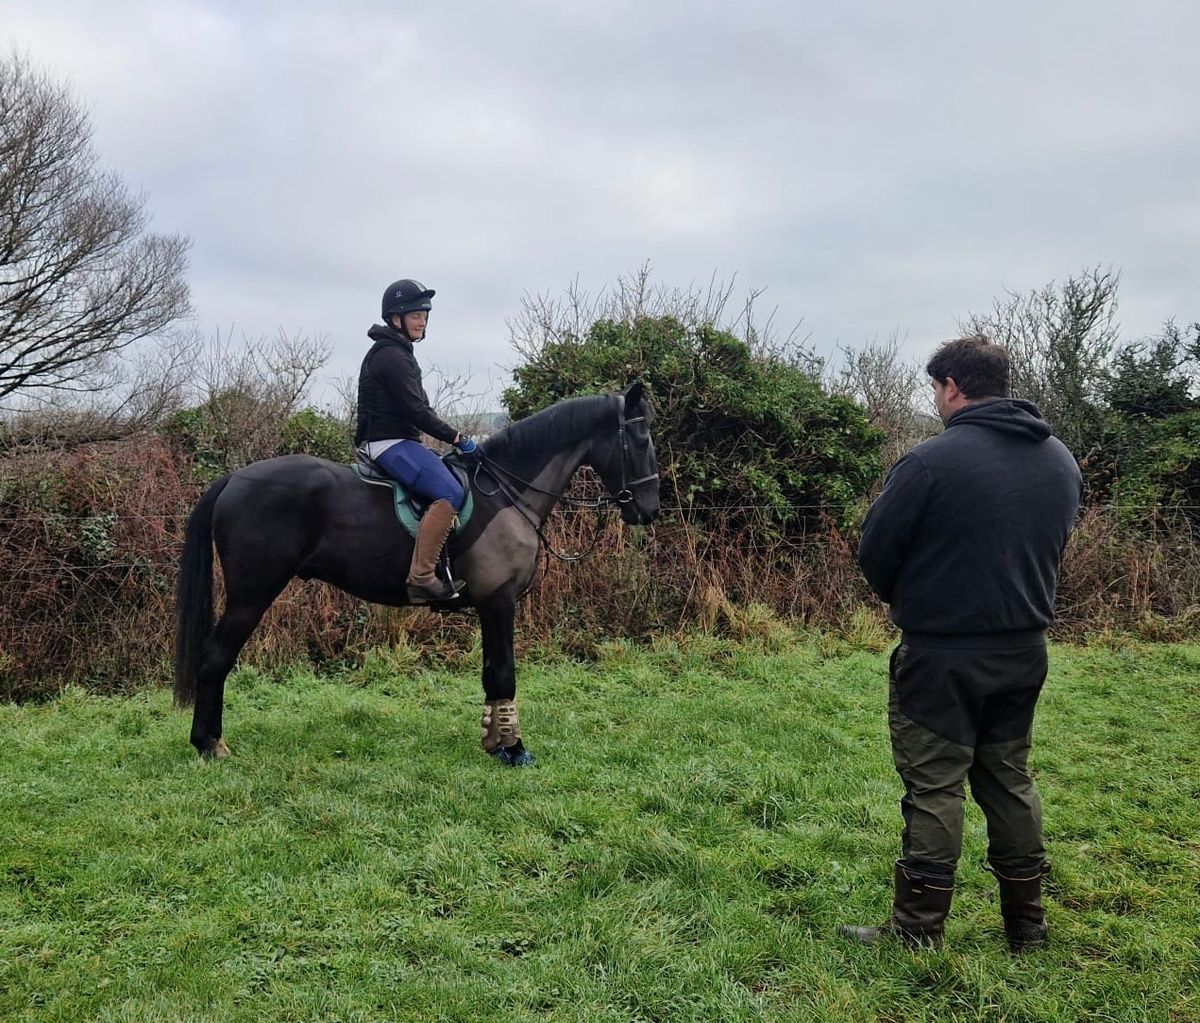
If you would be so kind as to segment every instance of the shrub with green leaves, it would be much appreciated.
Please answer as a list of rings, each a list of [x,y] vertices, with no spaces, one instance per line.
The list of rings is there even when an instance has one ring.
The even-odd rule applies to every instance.
[[[337,462],[349,462],[353,456],[351,437],[347,426],[335,417],[310,406],[294,414],[287,419],[281,432],[281,453],[305,453]]]
[[[207,482],[253,461],[277,454],[282,418],[279,411],[245,388],[229,388],[212,395],[200,405],[179,410],[168,417],[160,429],[161,433],[190,459],[195,477],[202,482]]]
[[[1135,520],[1161,526],[1173,526],[1190,521],[1193,528],[1200,528],[1200,411],[1192,411],[1163,418],[1124,422],[1120,438],[1120,474],[1115,493],[1119,507]]]
[[[1183,329],[1168,319],[1159,336],[1125,346],[1118,353],[1109,374],[1106,397],[1110,408],[1108,458],[1115,481],[1113,492],[1126,520],[1161,527],[1190,522],[1194,527],[1200,524],[1200,367],[1200,322]]]
[[[295,412],[245,390],[229,389],[216,394],[200,405],[175,412],[165,422],[159,431],[190,459],[195,478],[206,482],[254,461],[291,453],[307,453],[339,462],[348,462],[353,454],[348,428],[334,416],[310,407]]]
[[[654,431],[666,508],[674,504],[703,521],[715,516],[756,523],[782,533],[795,533],[826,515],[840,522],[880,472],[879,451],[884,435],[869,425],[864,410],[848,397],[830,395],[797,359],[756,347],[710,324],[690,326],[670,314],[625,319],[598,318],[582,336],[568,334],[544,341],[535,357],[514,371],[514,386],[504,392],[504,402],[513,419],[523,418],[563,398],[618,389],[636,377],[648,384],[656,416]]]
[[[1105,395],[1109,406],[1116,414],[1127,420],[1161,419],[1200,409],[1200,398],[1196,393],[1200,383],[1200,322],[1181,329],[1173,320],[1167,320],[1158,336],[1123,346],[1118,352],[1109,371]]]

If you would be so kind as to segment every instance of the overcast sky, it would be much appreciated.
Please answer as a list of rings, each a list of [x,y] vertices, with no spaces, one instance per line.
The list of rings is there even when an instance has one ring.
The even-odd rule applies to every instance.
[[[413,276],[439,291],[421,364],[503,385],[514,358],[506,325],[527,293],[561,294],[574,278],[593,292],[649,261],[657,283],[676,287],[736,275],[738,294],[765,287],[760,305],[823,353],[900,332],[912,354],[922,354],[1006,289],[1026,290],[1096,265],[1122,270],[1121,321],[1129,339],[1155,331],[1166,317],[1200,318],[1200,105],[1196,59],[1200,5],[1190,0],[971,3],[787,2],[692,3],[610,0],[260,2],[3,0],[0,31],[11,47],[72,89],[90,112],[102,159],[147,196],[155,229],[192,237],[190,280],[198,324],[207,332],[256,337],[284,330],[325,336],[335,349],[329,375],[355,373],[386,283]]]

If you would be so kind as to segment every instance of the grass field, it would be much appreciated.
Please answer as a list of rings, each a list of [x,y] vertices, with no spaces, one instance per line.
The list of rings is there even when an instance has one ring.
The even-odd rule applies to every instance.
[[[1200,646],[1055,648],[1034,746],[1054,867],[1048,902],[1052,947],[1018,960],[1006,954],[990,877],[978,868],[984,853],[982,815],[971,805],[957,900],[943,951],[852,947],[835,936],[837,923],[883,920],[898,837],[898,796],[885,736],[885,655],[769,630],[754,644],[702,639],[641,649],[612,644],[598,663],[526,665],[520,691],[524,732],[540,764],[521,771],[495,765],[477,749],[478,689],[475,670],[419,671],[401,651],[333,679],[238,672],[230,681],[225,719],[233,759],[202,764],[186,741],[188,721],[163,692],[98,699],[73,691],[46,705],[0,706],[0,1020],[77,1021],[557,1020],[1200,1021]]]

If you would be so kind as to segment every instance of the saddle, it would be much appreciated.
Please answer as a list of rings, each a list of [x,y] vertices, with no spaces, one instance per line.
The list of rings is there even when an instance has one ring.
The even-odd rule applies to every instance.
[[[364,483],[391,488],[393,492],[393,502],[396,518],[412,537],[416,537],[421,517],[431,502],[407,489],[403,485],[381,471],[363,448],[357,448],[356,461],[350,467]],[[451,534],[456,535],[465,527],[473,511],[473,498],[468,469],[450,455],[443,456],[443,463],[463,488],[465,499]]]

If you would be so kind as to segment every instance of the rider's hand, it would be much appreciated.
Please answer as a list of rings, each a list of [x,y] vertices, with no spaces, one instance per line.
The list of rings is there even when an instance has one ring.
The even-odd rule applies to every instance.
[[[465,461],[476,463],[482,461],[484,454],[482,447],[471,437],[460,435],[455,445],[456,449]]]

